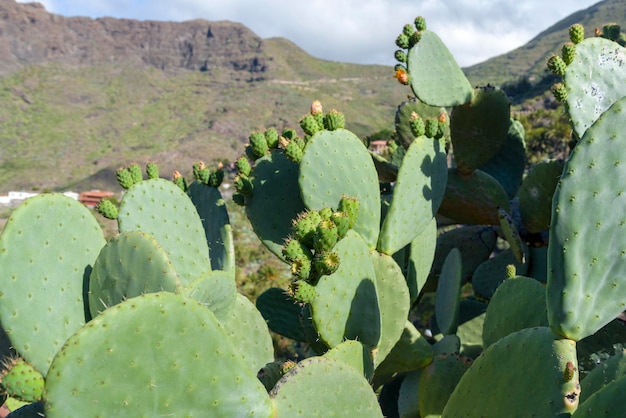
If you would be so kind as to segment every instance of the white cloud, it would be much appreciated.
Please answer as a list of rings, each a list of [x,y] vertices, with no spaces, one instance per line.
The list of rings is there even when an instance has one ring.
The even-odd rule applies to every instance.
[[[282,36],[290,39],[314,56],[337,61],[393,65],[394,40],[405,23],[411,23],[417,14],[425,16],[430,28],[439,34],[463,67],[509,51],[522,45],[540,32],[573,12],[590,6],[595,0],[577,0],[566,2],[535,0],[424,0],[417,2],[410,0],[309,0],[305,2],[289,0],[239,0],[217,1],[195,0],[95,0],[84,1],[64,0],[40,0],[49,11],[65,15],[108,16],[141,19],[182,21],[199,18],[210,20],[229,20],[243,23],[262,37]]]

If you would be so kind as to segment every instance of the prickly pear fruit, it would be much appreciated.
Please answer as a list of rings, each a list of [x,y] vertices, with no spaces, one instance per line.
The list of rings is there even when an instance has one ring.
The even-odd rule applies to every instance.
[[[159,167],[157,163],[155,162],[148,162],[146,165],[146,172],[149,179],[152,179],[159,178]]]
[[[136,163],[132,163],[128,166],[128,170],[132,178],[133,182],[133,184],[137,183],[143,180],[143,175],[141,167]]]
[[[415,19],[414,23],[417,30],[418,31],[423,31],[427,29],[426,21],[424,17],[422,16],[417,16]]]
[[[396,39],[395,44],[400,48],[404,49],[408,49],[409,47],[409,36],[403,33],[400,33]]]
[[[358,199],[352,197],[346,196],[342,196],[339,202],[338,207],[338,211],[342,211],[348,216],[349,222],[349,228],[352,229],[357,221],[359,214],[359,209],[360,205]]]
[[[336,211],[332,213],[330,220],[337,226],[337,230],[338,240],[342,239],[350,228],[350,221],[348,217],[345,212],[340,211]]]
[[[316,298],[317,294],[316,290],[314,286],[302,280],[298,280],[294,282],[290,285],[291,296],[298,302],[307,304],[312,302]]]
[[[295,238],[303,244],[310,248],[313,248],[315,236],[318,224],[322,221],[318,211],[311,210],[300,214],[293,224],[293,233]]]
[[[270,149],[274,149],[278,147],[279,141],[279,136],[277,130],[274,128],[267,128],[264,134],[267,144]]]
[[[425,134],[425,124],[423,120],[417,113],[413,112],[412,112],[410,117],[410,121],[409,123],[411,132],[414,137],[419,137]]]
[[[298,164],[302,161],[303,153],[303,149],[296,140],[292,140],[287,143],[285,150],[285,154],[288,159]]]
[[[553,55],[548,59],[547,66],[550,71],[555,75],[562,77],[564,76],[566,71],[567,65],[565,61],[561,57],[557,55]]]
[[[3,366],[4,370],[0,376],[0,384],[4,392],[9,396],[24,402],[36,402],[42,398],[44,386],[44,379],[41,373],[36,370],[33,366],[21,358],[12,358],[5,360]]]
[[[253,185],[251,180],[247,176],[239,175],[235,177],[233,182],[238,193],[244,196],[251,196],[253,189]]]
[[[311,114],[307,114],[307,115],[303,117],[300,121],[300,125],[305,134],[309,135],[313,135],[317,132],[323,129],[323,126],[320,126],[315,116]]]
[[[217,168],[216,170],[211,171],[208,178],[207,185],[211,187],[218,188],[221,184],[224,178],[223,164],[220,164]]]
[[[570,39],[573,44],[577,44],[583,41],[585,37],[584,30],[584,28],[582,24],[575,24],[569,27],[569,35]]]
[[[290,238],[286,241],[282,250],[282,254],[288,262],[293,262],[296,260],[304,258],[311,259],[313,258],[311,251],[297,239]]]
[[[396,50],[394,54],[395,59],[399,62],[404,63],[406,63],[407,59],[407,55],[405,51],[403,50]]]
[[[325,253],[316,254],[314,261],[314,267],[317,273],[322,276],[325,275],[330,275],[337,271],[339,264],[339,256],[335,251],[323,252]]]
[[[575,44],[570,42],[563,45],[562,50],[562,58],[566,65],[568,65],[572,63],[575,57],[575,51],[576,49]]]
[[[317,226],[315,235],[314,246],[315,251],[319,253],[329,251],[334,247],[338,240],[338,234],[337,227],[331,220],[323,219]]]
[[[113,219],[111,220],[117,219],[118,213],[118,209],[113,202],[109,199],[105,199],[100,201],[96,207],[96,210],[103,216],[108,219]]]
[[[125,189],[129,189],[134,183],[133,177],[128,168],[126,167],[120,167],[122,168],[118,168],[116,172],[116,176],[117,180],[121,187]]]
[[[242,155],[236,162],[236,167],[239,173],[245,176],[250,176],[251,171],[251,167],[250,163],[246,157]]]
[[[567,90],[564,84],[559,82],[554,84],[551,88],[551,92],[552,92],[556,100],[562,103],[564,103],[567,99]]]
[[[439,128],[439,123],[437,119],[432,118],[428,118],[425,122],[424,136],[425,135],[431,138],[438,138],[440,129]]]
[[[269,145],[264,133],[260,132],[253,132],[249,137],[250,144],[252,152],[257,158],[261,157],[266,154],[269,150]]]
[[[333,109],[327,113],[324,118],[324,126],[326,130],[332,131],[346,127],[345,126],[345,118],[344,114],[334,109]]]
[[[173,173],[172,178],[173,183],[177,185],[181,190],[186,191],[187,189],[187,184],[185,179],[179,171],[175,170]]]

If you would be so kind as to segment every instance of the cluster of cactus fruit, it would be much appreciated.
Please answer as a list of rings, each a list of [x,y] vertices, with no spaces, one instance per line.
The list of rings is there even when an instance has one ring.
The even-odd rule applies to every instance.
[[[156,163],[146,165],[147,180],[136,163],[117,171],[117,178],[126,191],[119,206],[104,200],[97,209],[105,217],[117,220],[119,233],[107,242],[92,212],[73,200],[55,193],[29,199],[13,213],[0,237],[0,322],[17,356],[6,361],[0,384],[15,417],[115,416],[171,416],[278,417],[307,416],[383,417],[623,416],[626,411],[620,395],[626,388],[626,353],[619,350],[596,366],[590,359],[626,340],[626,330],[617,318],[626,308],[625,192],[620,182],[626,173],[623,121],[626,116],[625,56],[615,24],[605,29],[602,36],[585,39],[583,27],[575,24],[561,56],[550,58],[548,67],[564,79],[553,88],[556,97],[566,102],[575,141],[568,161],[543,161],[525,172],[524,129],[511,116],[507,94],[494,86],[473,88],[443,43],[420,16],[397,37],[395,78],[411,88],[416,97],[398,106],[389,161],[369,151],[358,137],[345,128],[345,117],[335,109],[325,114],[317,101],[300,121],[301,137],[295,129],[255,131],[236,169],[234,201],[243,206],[257,236],[269,250],[292,267],[293,281],[289,289],[270,288],[253,303],[236,291],[232,229],[220,187],[224,170],[195,163],[190,184],[176,171],[171,181],[160,178]],[[296,362],[275,360],[270,330],[308,345],[308,357]],[[426,330],[412,321],[421,306],[434,300],[434,317]]]

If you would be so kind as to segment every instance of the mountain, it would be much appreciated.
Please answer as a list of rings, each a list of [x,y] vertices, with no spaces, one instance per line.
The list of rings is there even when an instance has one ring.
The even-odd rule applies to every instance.
[[[528,77],[531,82],[537,82],[547,74],[546,65],[547,60],[552,54],[559,53],[563,43],[568,39],[568,28],[575,23],[580,23],[584,25],[587,37],[594,36],[594,28],[600,28],[606,23],[615,22],[626,26],[626,0],[606,0],[572,14],[540,33],[526,44],[508,53],[495,57],[476,65],[464,69],[467,76],[474,85],[484,85],[488,83],[499,85],[517,80],[522,77]]]
[[[201,159],[209,165],[221,160],[233,161],[243,154],[245,141],[251,132],[273,126],[278,129],[295,128],[314,100],[321,100],[327,110],[335,107],[346,114],[347,127],[362,136],[393,126],[394,109],[411,91],[397,83],[390,67],[338,63],[313,58],[291,42],[283,38],[261,39],[240,23],[199,20],[180,22],[137,21],[128,19],[65,17],[49,13],[39,4],[1,0],[0,9],[0,192],[19,189],[59,190],[113,187],[116,168],[134,161],[142,163],[152,160],[160,162],[164,177],[176,169],[188,174],[193,163]]]

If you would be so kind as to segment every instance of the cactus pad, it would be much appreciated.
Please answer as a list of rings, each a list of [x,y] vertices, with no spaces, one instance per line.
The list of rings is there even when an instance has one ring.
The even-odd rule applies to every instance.
[[[256,377],[256,372],[249,369],[229,342],[224,330],[212,313],[193,300],[179,295],[165,292],[148,294],[127,300],[104,312],[71,337],[55,359],[46,381],[45,394],[46,418],[75,416],[77,410],[84,416],[130,417],[181,414],[187,416],[253,416],[272,417],[270,400],[265,389]],[[184,382],[179,381],[181,375],[185,376]]]
[[[234,307],[236,302],[237,292],[235,281],[231,274],[227,272],[219,270],[214,270],[206,273],[187,285],[179,292],[197,301],[207,308],[211,310],[218,319],[220,321],[224,320]]]
[[[519,205],[523,223],[526,229],[532,233],[537,233],[548,229],[550,225],[552,210],[552,199],[559,179],[563,170],[564,162],[557,160],[545,161],[535,164],[522,183],[519,194]]]
[[[415,139],[407,151],[399,171],[391,205],[381,228],[378,246],[378,251],[391,255],[411,242],[428,224],[436,213],[443,198],[446,189],[447,173],[447,162],[444,142],[423,136]]]
[[[466,103],[472,98],[473,90],[470,84],[448,49],[438,36],[433,32],[426,30],[421,32],[421,39],[409,50],[407,68],[410,75],[410,81],[411,87],[416,96],[423,102],[433,106],[449,107],[456,106]]]
[[[578,378],[575,342],[558,338],[548,327],[538,327],[525,329],[505,337],[488,347],[462,377],[451,396],[443,412],[442,417],[525,416],[538,416],[545,417],[572,412],[577,408],[580,389]],[[572,363],[574,372],[571,380],[565,382],[564,373],[568,362]]]
[[[460,251],[456,248],[453,248],[444,261],[439,279],[436,295],[435,313],[437,318],[437,324],[442,333],[447,334],[455,334],[458,325],[459,315],[459,308],[462,280],[462,260]]]
[[[547,302],[549,322],[554,331],[577,341],[593,334],[626,309],[626,283],[622,279],[626,273],[626,242],[624,208],[626,204],[626,194],[623,188],[610,179],[626,179],[626,149],[623,145],[624,135],[621,123],[626,115],[626,99],[622,99],[605,112],[577,144],[565,167],[554,197],[549,247],[549,273],[547,287]]]
[[[98,223],[88,209],[72,198],[55,194],[45,194],[28,199],[13,212],[0,237],[0,271],[2,282],[0,296],[0,320],[15,349],[40,372],[45,375],[54,356],[68,337],[85,324],[88,313],[85,290],[91,268],[100,250],[106,243]]]
[[[362,235],[370,248],[375,248],[380,226],[380,205],[379,184],[376,170],[373,162],[361,140],[348,130],[340,129],[333,131],[321,131],[312,136],[307,144],[300,167],[299,181],[302,198],[307,208],[318,210],[325,207],[336,208],[342,196],[357,197],[359,204],[359,215],[353,230]]]

